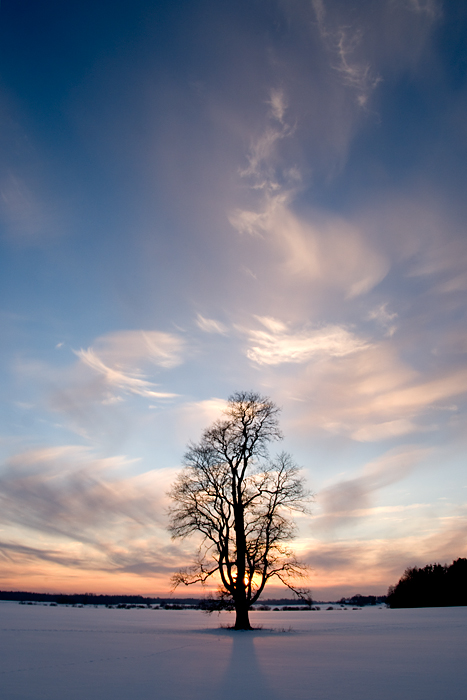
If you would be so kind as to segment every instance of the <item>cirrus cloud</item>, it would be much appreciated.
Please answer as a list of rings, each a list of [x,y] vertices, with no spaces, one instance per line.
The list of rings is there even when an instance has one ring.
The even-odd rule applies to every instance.
[[[284,363],[302,363],[310,360],[316,356],[341,357],[357,352],[369,347],[369,343],[343,327],[335,325],[330,325],[317,329],[306,329],[296,332],[288,332],[286,325],[270,317],[257,317],[267,330],[250,330],[248,333],[250,341],[250,346],[247,351],[247,356],[257,364],[276,365]]]

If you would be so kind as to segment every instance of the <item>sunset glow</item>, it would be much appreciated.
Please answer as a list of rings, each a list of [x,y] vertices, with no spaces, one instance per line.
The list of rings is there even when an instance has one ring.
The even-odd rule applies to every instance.
[[[196,541],[172,541],[167,531],[168,490],[181,466],[187,444],[219,417],[230,394],[240,389],[257,391],[281,407],[282,448],[293,455],[314,494],[310,515],[297,514],[296,554],[310,566],[307,584],[316,598],[327,599],[355,593],[383,595],[407,567],[467,557],[467,321],[466,148],[467,73],[464,40],[467,15],[462,3],[390,1],[345,3],[339,0],[157,3],[147,1],[66,3],[49,0],[38,3],[2,3],[0,103],[2,127],[0,185],[1,294],[0,589],[169,595],[171,576],[196,554]],[[176,596],[199,595],[201,586],[176,590]],[[289,594],[275,585],[265,596]]]

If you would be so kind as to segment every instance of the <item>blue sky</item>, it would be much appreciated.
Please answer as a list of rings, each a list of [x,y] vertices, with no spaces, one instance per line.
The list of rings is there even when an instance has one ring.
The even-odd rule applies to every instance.
[[[253,389],[270,396],[282,409],[283,447],[294,455],[315,494],[312,517],[300,518],[296,549],[310,565],[309,587],[319,596],[385,591],[407,567],[466,556],[467,478],[465,474],[467,369],[466,291],[467,12],[462,3],[433,0],[329,1],[280,0],[171,2],[46,2],[3,2],[0,11],[0,98],[1,382],[0,587],[7,589],[167,592],[171,573],[186,562],[195,543],[172,543],[165,530],[168,488],[181,464],[185,446],[219,415],[226,397],[238,389]]]

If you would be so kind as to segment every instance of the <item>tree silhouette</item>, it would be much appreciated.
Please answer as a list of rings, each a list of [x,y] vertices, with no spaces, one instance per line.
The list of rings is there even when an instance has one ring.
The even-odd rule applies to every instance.
[[[184,467],[169,493],[174,503],[170,510],[170,530],[174,538],[184,538],[195,533],[201,535],[197,560],[193,566],[176,574],[173,579],[174,585],[204,582],[216,573],[220,578],[221,584],[218,601],[220,606],[230,604],[236,611],[235,629],[251,629],[248,610],[258,599],[268,581],[274,576],[301,597],[305,592],[293,585],[293,580],[304,575],[305,567],[297,559],[286,543],[294,537],[295,527],[291,515],[292,511],[307,512],[306,504],[309,499],[297,467],[287,453],[281,453],[274,459],[269,459],[268,444],[282,438],[278,425],[279,408],[269,399],[253,392],[238,392],[229,398],[223,416],[204,432],[199,443],[190,445],[184,459]]]
[[[387,603],[392,608],[425,607],[452,606],[467,606],[467,559],[459,558],[450,565],[430,564],[422,568],[415,567],[406,569],[396,586],[391,586],[388,591]]]

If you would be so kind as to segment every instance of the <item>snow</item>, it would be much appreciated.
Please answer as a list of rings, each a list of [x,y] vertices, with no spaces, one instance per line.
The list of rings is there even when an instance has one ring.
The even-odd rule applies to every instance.
[[[234,632],[219,626],[232,624],[233,616],[228,613],[209,617],[200,611],[55,607],[0,602],[0,695],[3,700],[224,700],[263,700],[450,700],[465,698],[467,683],[467,608],[396,610],[375,607],[358,610],[256,612],[252,614],[252,623],[264,628],[251,632]]]

